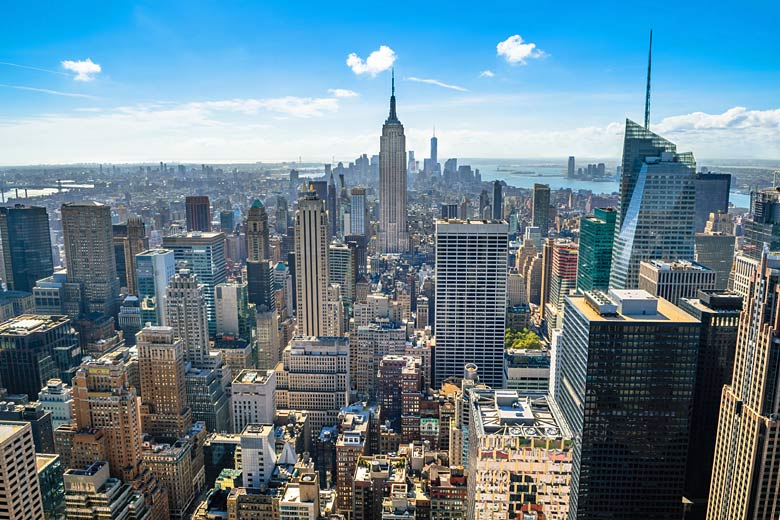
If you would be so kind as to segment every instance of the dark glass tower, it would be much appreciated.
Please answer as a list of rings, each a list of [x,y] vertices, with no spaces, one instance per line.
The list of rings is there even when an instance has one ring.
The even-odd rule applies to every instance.
[[[496,180],[493,185],[493,192],[492,215],[493,220],[499,220],[503,219],[503,204],[502,185],[500,181]]]
[[[577,276],[577,291],[583,292],[595,289],[606,290],[609,284],[616,215],[616,211],[612,208],[595,208],[593,216],[580,218],[580,234]]]
[[[187,231],[197,231],[206,232],[210,231],[211,223],[210,203],[208,196],[188,196],[185,201],[186,221],[186,225]]]
[[[679,520],[683,513],[682,501],[689,436],[689,424],[695,384],[700,322],[665,300],[653,297],[644,291],[612,290],[608,296],[600,292],[567,297],[559,346],[554,396],[572,430],[580,434],[575,446],[574,465],[571,489],[570,517],[579,520]]]
[[[49,221],[46,208],[42,207],[16,205],[12,207],[0,207],[0,246],[2,250],[2,278],[8,289],[31,292],[37,280],[53,275],[53,268],[52,249],[49,228]]]

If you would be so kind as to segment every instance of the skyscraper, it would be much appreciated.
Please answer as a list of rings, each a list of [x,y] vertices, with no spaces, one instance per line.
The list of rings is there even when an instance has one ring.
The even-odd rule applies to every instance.
[[[137,280],[136,275],[136,255],[148,249],[148,242],[145,232],[145,226],[142,220],[138,217],[129,217],[127,223],[113,226],[114,247],[116,260],[117,272],[120,282],[120,286],[127,289],[128,293],[134,295],[138,294]]]
[[[430,140],[430,158],[433,165],[434,169],[438,163],[438,140],[435,135],[435,127],[432,136]]]
[[[185,434],[192,427],[192,415],[186,401],[185,368],[185,348],[183,340],[176,336],[173,328],[166,326],[147,326],[138,333],[137,341],[138,355],[138,366],[141,384],[141,412],[142,430],[156,438],[177,439]]]
[[[609,283],[616,216],[616,211],[612,208],[595,208],[593,216],[580,218],[580,233],[577,275],[577,291],[584,292],[594,290],[607,290]]]
[[[306,192],[299,201],[295,217],[295,274],[297,305],[298,334],[308,336],[323,336],[325,332],[325,316],[327,301],[328,277],[328,220],[323,201],[314,192]]]
[[[705,266],[713,270],[716,274],[715,289],[723,291],[727,288],[731,272],[734,262],[736,238],[734,235],[711,231],[696,234],[695,239],[694,259],[697,263]]]
[[[703,232],[708,219],[711,213],[727,213],[730,193],[731,181],[731,174],[703,173],[697,173],[695,177],[695,231],[698,233]]]
[[[628,119],[626,124],[623,154],[623,161],[610,282],[610,286],[619,289],[631,289],[638,287],[639,265],[642,260],[692,260],[694,255],[695,178],[695,160],[691,153],[677,153],[675,145]]]
[[[18,204],[11,207],[0,207],[0,253],[2,257],[0,276],[8,289],[30,292],[38,280],[51,276],[53,272],[53,264],[48,215],[45,207],[26,206]]]
[[[138,292],[141,308],[141,314],[142,324],[149,323],[153,325],[165,325],[165,293],[171,279],[175,273],[175,267],[174,252],[166,249],[151,249],[136,255],[136,265]]]
[[[183,339],[183,345],[185,360],[197,367],[204,367],[209,365],[209,339],[207,315],[205,296],[205,287],[199,283],[199,277],[188,269],[181,269],[171,280],[166,290],[166,325],[170,326],[175,333],[176,337]]]
[[[744,222],[744,239],[743,250],[745,255],[756,260],[760,258],[765,244],[767,244],[771,252],[780,251],[780,186],[751,191],[751,206],[750,211]]]
[[[0,489],[0,501],[3,505],[0,509],[0,520],[44,520],[45,516],[43,506],[40,485],[38,479],[31,426],[27,423],[11,421],[0,421],[0,481],[3,485]]]
[[[178,267],[183,264],[198,276],[198,283],[204,284],[204,294],[208,316],[209,333],[213,335],[216,331],[215,286],[225,281],[227,277],[224,249],[225,237],[223,233],[207,232],[192,232],[182,234],[163,237],[163,247],[174,251],[174,257]]]
[[[83,284],[85,305],[88,312],[97,312],[110,316],[115,313],[119,291],[119,281],[116,270],[110,206],[93,201],[65,203],[61,209],[68,281]]]
[[[211,223],[210,202],[208,196],[187,196],[185,200],[185,205],[186,227],[187,231],[197,231],[206,232],[211,231]]]
[[[548,336],[551,336],[551,330],[560,328],[565,298],[576,288],[576,283],[578,260],[578,246],[572,240],[557,238],[552,243],[551,266],[549,280],[549,292],[543,315],[547,326]]]
[[[492,216],[493,220],[503,220],[503,203],[502,186],[501,181],[497,180],[493,184],[493,193],[492,212]]]
[[[684,261],[669,262],[669,261],[652,260],[641,262],[639,276],[639,288],[655,296],[663,298],[678,306],[680,298],[693,298],[697,295],[699,290],[715,290],[716,273],[710,269],[694,262]]]
[[[380,211],[378,241],[378,250],[383,253],[398,253],[407,251],[409,246],[407,222],[407,191],[406,158],[404,128],[396,114],[396,104],[393,79],[392,91],[390,101],[390,112],[382,128],[382,135],[380,139],[380,176],[379,197]]]
[[[350,235],[366,235],[368,223],[366,200],[366,189],[362,187],[357,187],[351,189],[351,201],[350,224]]]
[[[482,381],[499,389],[503,382],[503,360],[507,291],[507,270],[508,224],[502,222],[438,220],[436,224],[436,282],[435,315],[436,349],[434,388],[439,388],[446,377],[461,375],[466,363],[478,364]]]
[[[748,518],[771,518],[776,515],[777,505],[780,501],[780,460],[775,456],[780,443],[780,422],[777,418],[780,411],[780,397],[776,391],[780,368],[776,360],[780,346],[777,322],[780,312],[780,299],[777,292],[780,287],[780,257],[765,248],[758,265],[752,274],[739,325],[732,381],[722,391],[707,516],[709,520],[740,520]]]
[[[641,290],[613,290],[608,295],[597,291],[567,297],[558,352],[555,397],[572,431],[579,432],[580,440],[575,445],[571,498],[571,511],[578,520],[614,518],[640,520],[681,519],[690,414],[693,401],[700,328],[699,321],[663,299],[658,299]]]
[[[724,385],[731,384],[742,301],[742,297],[733,293],[710,291],[699,291],[696,298],[679,300],[679,307],[702,322],[697,365],[697,371],[686,474],[685,497],[692,502],[692,511],[686,518],[701,519],[705,517],[710,486],[721,396]]]
[[[286,198],[279,196],[276,203],[276,217],[275,228],[277,233],[283,234],[287,232],[289,221],[289,216],[288,203]]]
[[[329,233],[331,237],[336,237],[339,233],[339,227],[338,222],[339,218],[338,209],[338,202],[336,185],[334,179],[332,170],[331,169],[328,183],[327,200],[327,208],[329,220]]]
[[[248,211],[246,232],[247,252],[247,261],[261,261],[269,258],[269,232],[267,212],[262,202],[256,199]]]
[[[538,227],[542,237],[548,236],[549,225],[550,203],[550,186],[536,183],[534,185],[532,203],[532,226]]]
[[[575,177],[575,171],[576,173],[575,164],[575,157],[573,156],[569,156],[568,160],[567,169],[567,178],[571,178]]]

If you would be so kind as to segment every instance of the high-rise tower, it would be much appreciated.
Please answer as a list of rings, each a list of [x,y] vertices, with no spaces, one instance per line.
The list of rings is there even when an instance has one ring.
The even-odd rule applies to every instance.
[[[266,208],[260,200],[255,200],[248,211],[246,236],[247,246],[247,261],[260,261],[269,258],[269,235],[268,218]]]
[[[297,305],[298,334],[306,336],[325,336],[325,316],[327,301],[328,277],[328,231],[329,223],[323,200],[320,200],[314,192],[306,192],[299,201],[295,217],[295,274]]]
[[[53,275],[53,263],[48,214],[45,207],[18,205],[0,208],[0,251],[2,258],[0,275],[9,290],[17,290],[31,292],[37,280]]]
[[[621,181],[610,280],[610,287],[621,289],[638,288],[640,262],[653,259],[666,260],[693,260],[695,232],[694,226],[695,208],[695,159],[690,152],[678,153],[674,144],[642,127],[631,120],[626,120]]]
[[[404,252],[408,250],[406,156],[404,128],[396,114],[396,101],[394,93],[394,76],[393,79],[389,115],[382,128],[382,135],[380,139],[380,170],[379,174],[380,182],[380,212],[378,242],[379,251],[386,253],[395,253]]]
[[[772,518],[777,516],[777,505],[780,500],[780,461],[776,454],[780,446],[780,397],[777,391],[777,383],[780,372],[777,361],[780,350],[778,323],[780,315],[780,255],[769,253],[766,246],[757,267],[752,273],[739,324],[733,374],[731,384],[724,387],[721,395],[720,410],[707,515],[708,520],[740,520],[750,518]]]

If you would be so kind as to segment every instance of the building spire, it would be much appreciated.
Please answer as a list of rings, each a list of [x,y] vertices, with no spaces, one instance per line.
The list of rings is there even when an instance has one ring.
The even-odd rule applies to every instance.
[[[645,129],[649,129],[649,117],[650,105],[651,83],[651,74],[652,52],[652,39],[653,33],[651,28],[650,33],[650,40],[648,56],[647,79],[646,93],[645,106],[644,125]]]
[[[390,110],[389,115],[387,121],[386,119],[386,124],[401,124],[397,117],[396,112],[395,88],[394,83],[394,67],[392,70],[391,83],[391,87]]]

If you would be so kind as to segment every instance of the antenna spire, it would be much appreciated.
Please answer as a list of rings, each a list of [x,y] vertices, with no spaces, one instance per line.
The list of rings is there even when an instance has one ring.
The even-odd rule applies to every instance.
[[[394,66],[391,71],[391,95],[394,96]]]
[[[651,28],[650,33],[650,40],[648,56],[647,79],[645,107],[644,125],[645,129],[649,129],[650,95],[651,97],[651,74],[652,52],[652,41],[653,33]]]

